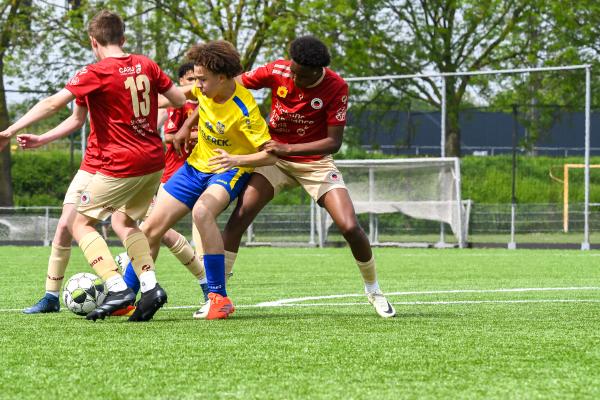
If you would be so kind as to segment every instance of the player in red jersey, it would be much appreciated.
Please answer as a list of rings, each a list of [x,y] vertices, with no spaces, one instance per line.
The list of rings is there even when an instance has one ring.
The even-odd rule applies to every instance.
[[[337,152],[341,146],[348,102],[348,85],[340,76],[328,68],[330,57],[327,47],[319,40],[310,36],[296,38],[290,45],[291,60],[277,60],[241,75],[238,79],[245,87],[252,89],[269,88],[272,94],[272,103],[269,121],[269,131],[273,140],[264,147],[267,151],[278,156],[279,160],[275,165],[257,168],[223,231],[227,267],[230,274],[243,233],[263,207],[284,187],[301,185],[318,204],[327,210],[347,241],[355,258],[364,282],[368,299],[379,315],[385,318],[395,316],[395,310],[382,294],[377,279],[374,257],[367,237],[357,220],[353,205],[340,173],[334,163],[331,155]]]
[[[142,296],[130,321],[149,320],[167,300],[167,295],[157,282],[147,239],[137,226],[136,220],[143,217],[158,186],[164,165],[162,142],[156,128],[159,93],[164,95],[174,106],[183,106],[186,97],[153,61],[144,56],[125,53],[123,49],[125,25],[117,14],[104,10],[91,19],[88,28],[93,53],[99,61],[80,70],[60,92],[40,102],[14,124],[1,133],[0,137],[10,138],[22,129],[53,114],[77,97],[87,99],[91,125],[96,133],[102,164],[82,193],[73,225],[73,235],[93,269],[107,284],[108,294],[103,304],[89,314],[87,318],[95,321],[132,304],[136,296],[126,285],[104,240],[95,228],[96,223],[112,214],[112,227],[124,244],[142,284]]]
[[[65,196],[61,215],[58,222],[52,243],[51,252],[48,263],[46,282],[46,292],[44,297],[31,307],[27,308],[22,312],[29,314],[56,312],[60,310],[59,294],[71,253],[72,235],[72,223],[77,213],[77,205],[82,192],[101,165],[100,154],[95,133],[92,129],[89,135],[85,153],[79,169],[73,178]],[[82,99],[76,99],[72,114],[64,121],[53,129],[39,136],[30,134],[22,134],[17,137],[18,145],[24,149],[31,149],[39,147],[66,136],[82,127],[86,120],[88,110],[86,102]]]
[[[196,109],[198,102],[194,100],[187,100],[183,107],[178,108],[170,107],[166,110],[167,114],[167,119],[164,125],[164,140],[166,144],[165,167],[158,192],[162,192],[164,183],[186,162],[188,155],[184,150],[182,157],[178,155],[172,145],[173,138],[183,123]],[[185,237],[173,229],[169,229],[162,238],[161,241],[184,266],[197,278],[204,297],[204,302],[208,301],[208,286],[204,266],[194,250]],[[123,271],[124,279],[128,287],[132,288],[136,293],[141,285],[125,251],[118,255],[115,259]],[[178,73],[180,88],[184,88],[195,81],[194,68],[193,63],[187,63],[180,66]],[[197,141],[197,129],[191,131],[191,141]],[[192,229],[195,238],[199,237],[196,227],[192,223]],[[154,199],[145,216],[149,216],[154,205]]]

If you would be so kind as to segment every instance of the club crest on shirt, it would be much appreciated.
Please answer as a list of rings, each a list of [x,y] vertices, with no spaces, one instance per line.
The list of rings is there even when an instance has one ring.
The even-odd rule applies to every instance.
[[[136,64],[135,69],[136,74],[140,74],[142,70],[142,68],[141,64],[137,63],[139,64]]]
[[[312,108],[318,110],[322,108],[323,106],[323,101],[319,98],[313,98],[311,102],[311,104]]]
[[[225,126],[222,122],[218,121],[216,125],[216,129],[219,134],[224,134],[225,132]]]
[[[288,93],[288,89],[284,86],[279,86],[277,90],[277,94],[279,97],[284,98],[286,97]]]
[[[332,183],[339,183],[343,182],[342,176],[340,172],[338,171],[332,171],[328,174],[327,179],[328,181]]]
[[[205,124],[206,127],[209,131],[214,133],[215,131],[212,125],[209,121],[206,121]]]
[[[87,191],[85,191],[81,193],[80,200],[80,204],[85,205],[89,204],[91,200],[90,193]]]

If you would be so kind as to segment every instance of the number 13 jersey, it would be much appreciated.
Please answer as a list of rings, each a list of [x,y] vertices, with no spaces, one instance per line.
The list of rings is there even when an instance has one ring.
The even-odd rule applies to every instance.
[[[101,154],[102,166],[97,172],[117,178],[146,175],[163,169],[165,164],[161,137],[157,130],[158,94],[167,91],[174,84],[155,62],[141,55],[130,54],[122,57],[109,57],[80,69],[65,87],[78,98],[87,97],[91,128],[96,132],[99,150]]]

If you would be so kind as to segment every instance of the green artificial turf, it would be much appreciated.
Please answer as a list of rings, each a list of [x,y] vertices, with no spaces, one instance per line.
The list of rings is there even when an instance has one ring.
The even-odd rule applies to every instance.
[[[0,247],[0,399],[78,398],[83,399],[387,399],[413,399],[600,398],[600,254],[593,251],[428,250],[376,248],[380,283],[397,309],[398,316],[390,321],[379,318],[361,293],[363,287],[349,249],[245,248],[240,254],[228,292],[238,308],[228,321],[198,321],[190,318],[200,299],[200,289],[190,274],[165,250],[157,263],[157,274],[170,300],[150,323],[131,324],[120,316],[92,323],[63,308],[59,314],[27,315],[18,312],[43,296],[48,247]],[[78,272],[91,272],[78,249],[74,249],[67,277]],[[279,307],[258,307],[259,303],[311,296],[317,298],[292,300]],[[547,288],[543,290],[494,291],[517,288]],[[358,295],[323,298],[319,296]]]

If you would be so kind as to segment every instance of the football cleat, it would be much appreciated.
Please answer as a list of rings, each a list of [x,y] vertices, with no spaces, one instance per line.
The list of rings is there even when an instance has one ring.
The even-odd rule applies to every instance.
[[[167,301],[167,294],[157,282],[155,287],[147,292],[143,292],[140,299],[136,304],[136,309],[127,321],[138,322],[147,321],[151,320],[154,315]]]
[[[195,319],[206,319],[210,306],[210,301],[206,301],[201,307],[201,308],[194,312],[193,317]]]
[[[373,305],[376,311],[381,317],[386,318],[394,317],[396,314],[394,307],[388,302],[384,295],[380,292],[372,292],[367,294],[368,302]]]
[[[86,319],[94,321],[98,319],[104,319],[119,310],[126,309],[134,303],[136,297],[134,292],[129,288],[122,291],[114,292],[109,291],[102,304],[86,315]]]
[[[123,252],[115,256],[115,262],[119,268],[120,271],[122,275],[125,274],[125,271],[130,261],[129,257],[127,253],[128,252]]]
[[[209,306],[207,312],[201,318],[209,320],[220,319],[225,319],[231,314],[235,311],[235,309],[230,299],[219,294],[210,292],[208,296],[209,298]]]
[[[131,305],[124,308],[117,310],[110,315],[113,316],[124,316],[128,317],[132,315],[136,308],[135,306]]]
[[[45,296],[32,306],[23,310],[23,313],[28,314],[45,313],[60,312],[60,303],[59,298],[50,294],[46,293]]]

